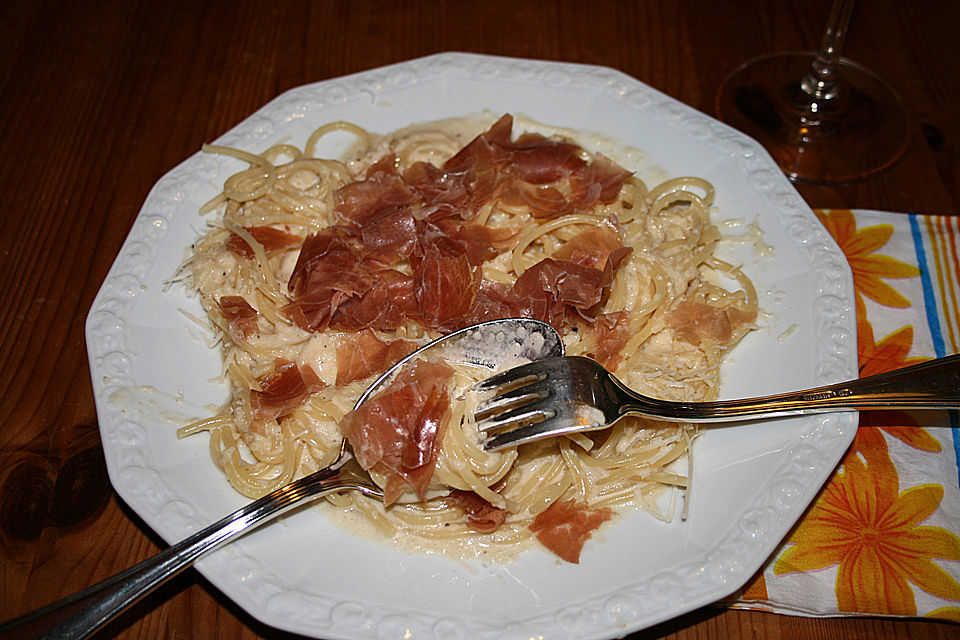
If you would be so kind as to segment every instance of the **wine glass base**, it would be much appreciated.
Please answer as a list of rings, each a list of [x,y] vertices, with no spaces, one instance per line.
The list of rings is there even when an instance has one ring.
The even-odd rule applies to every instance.
[[[909,126],[906,111],[899,95],[880,78],[865,68],[847,59],[841,59],[838,65],[839,95],[829,100],[813,101],[800,89],[800,81],[810,70],[815,58],[813,53],[790,52],[766,55],[746,62],[731,73],[722,83],[716,98],[716,111],[719,118],[760,142],[790,179],[796,182],[815,184],[840,184],[856,182],[891,167],[905,153],[909,140]]]

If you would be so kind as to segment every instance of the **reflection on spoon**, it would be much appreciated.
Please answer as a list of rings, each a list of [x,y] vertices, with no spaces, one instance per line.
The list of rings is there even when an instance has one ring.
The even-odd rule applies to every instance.
[[[552,326],[544,322],[528,318],[509,318],[489,321],[473,325],[451,333],[429,343],[406,356],[377,378],[355,403],[354,410],[375,394],[405,366],[417,358],[433,358],[451,362],[477,365],[496,371],[521,363],[564,355],[564,347],[559,335]]]

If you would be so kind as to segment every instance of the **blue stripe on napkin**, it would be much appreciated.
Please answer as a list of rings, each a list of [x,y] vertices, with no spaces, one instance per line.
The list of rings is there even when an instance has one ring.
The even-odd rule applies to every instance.
[[[920,271],[924,300],[925,312],[936,356],[945,357],[945,347],[940,324],[936,298],[930,272],[928,268],[921,230],[916,215],[910,214],[909,219],[917,261]],[[948,411],[956,463],[958,472],[958,486],[960,486],[960,419],[956,410]]]

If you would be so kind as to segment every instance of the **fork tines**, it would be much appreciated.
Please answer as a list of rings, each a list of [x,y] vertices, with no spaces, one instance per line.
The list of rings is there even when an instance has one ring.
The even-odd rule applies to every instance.
[[[481,391],[491,391],[499,393],[514,387],[529,383],[531,381],[544,379],[546,375],[538,362],[530,362],[498,373],[476,384],[475,388]]]
[[[530,363],[495,375],[478,384],[476,388],[481,391],[490,391],[492,395],[478,405],[475,415],[480,433],[489,436],[483,445],[489,450],[509,446],[517,441],[516,429],[545,421],[555,417],[555,411],[547,406],[551,393],[551,384],[546,373],[534,363]]]
[[[550,392],[546,374],[533,368],[532,365],[525,365],[499,373],[477,384],[476,389],[482,392],[490,392],[490,396],[480,403],[476,409],[475,416],[478,421],[485,421],[482,429],[487,430],[493,428],[487,419],[493,416],[502,414],[548,397]]]

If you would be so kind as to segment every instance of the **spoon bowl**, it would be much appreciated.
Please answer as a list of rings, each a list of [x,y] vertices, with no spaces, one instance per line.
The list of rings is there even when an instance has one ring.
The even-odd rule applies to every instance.
[[[378,392],[395,377],[400,370],[416,359],[431,358],[452,362],[480,366],[495,372],[528,362],[564,355],[564,346],[559,334],[550,324],[530,318],[509,318],[487,321],[469,326],[441,337],[414,351],[396,363],[375,380],[358,399],[354,406],[354,410]]]

